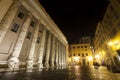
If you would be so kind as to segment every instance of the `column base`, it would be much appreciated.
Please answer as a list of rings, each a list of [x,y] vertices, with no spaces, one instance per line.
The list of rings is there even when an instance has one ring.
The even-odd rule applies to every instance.
[[[33,60],[31,59],[32,60],[28,60],[27,63],[27,70],[32,70],[33,68]]]
[[[60,65],[57,63],[55,63],[55,67],[58,67]]]
[[[45,68],[49,68],[49,63],[47,61],[45,64]]]
[[[42,69],[43,68],[43,64],[41,63],[39,63],[39,69]]]
[[[54,63],[52,63],[51,66],[52,68],[55,67]]]
[[[8,61],[8,66],[12,71],[19,70],[19,59],[16,57],[11,57]]]

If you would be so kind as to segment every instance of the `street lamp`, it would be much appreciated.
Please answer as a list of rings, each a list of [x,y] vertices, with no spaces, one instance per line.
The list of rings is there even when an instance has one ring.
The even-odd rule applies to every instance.
[[[114,50],[120,49],[120,41],[116,40],[112,41],[107,44]]]
[[[98,55],[95,55],[95,59],[100,59],[100,55],[96,54]]]
[[[95,56],[95,62],[100,62],[98,63],[102,62],[100,60],[100,56],[101,55],[97,54]]]
[[[92,61],[93,59],[92,55],[91,57],[90,55],[88,58],[88,61]]]
[[[113,42],[109,42],[108,45],[111,46],[113,45]]]
[[[79,59],[79,57],[73,57],[74,59],[74,61],[78,61]]]

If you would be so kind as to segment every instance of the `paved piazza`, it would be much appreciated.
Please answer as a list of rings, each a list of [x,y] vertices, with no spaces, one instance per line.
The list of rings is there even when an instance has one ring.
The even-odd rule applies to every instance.
[[[98,69],[94,69],[93,67],[83,66],[75,66],[73,67],[69,67],[65,69],[61,69],[47,70],[38,71],[28,72],[22,72],[24,71],[16,72],[8,72],[0,73],[0,80],[120,80],[120,73],[113,73],[107,70],[106,67],[101,67]]]

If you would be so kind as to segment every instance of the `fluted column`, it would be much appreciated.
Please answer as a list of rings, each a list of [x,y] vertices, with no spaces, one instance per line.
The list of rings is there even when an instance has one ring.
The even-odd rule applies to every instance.
[[[45,47],[46,35],[46,29],[44,27],[43,30],[41,38],[40,47],[39,58],[38,62],[39,66],[39,69],[43,68],[43,62],[42,64],[43,59],[43,55],[45,51]]]
[[[64,62],[65,66],[67,66],[66,59],[67,59],[66,54],[66,46],[64,46],[64,54],[65,52],[64,57]]]
[[[1,43],[6,33],[10,26],[10,25],[14,18],[17,12],[20,5],[18,2],[14,2],[8,11],[4,18],[1,20],[0,25],[0,43]]]
[[[67,68],[68,64],[68,58],[69,56],[67,50],[68,52],[67,48],[67,44],[65,47],[65,65]]]
[[[19,66],[19,62],[18,58],[21,50],[22,48],[23,43],[27,32],[28,28],[29,27],[32,15],[29,13],[23,25],[20,33],[17,41],[13,50],[13,52],[9,60],[9,67],[12,68],[18,68]]]
[[[61,67],[62,61],[61,57],[62,59],[61,50],[62,52],[61,47],[61,41],[59,44],[59,55],[58,53],[59,57],[59,67]]]
[[[56,40],[56,53],[55,60],[56,58],[55,63],[57,68],[58,66],[58,50],[59,52],[58,47],[58,43],[59,45],[58,40]]]
[[[56,41],[55,43],[55,37],[53,36],[52,44],[52,48],[51,57],[51,67],[54,67],[55,53],[55,45]]]
[[[51,33],[49,33],[48,38],[47,45],[47,49],[45,59],[45,67],[48,68],[49,68],[49,60],[51,47]]]
[[[65,68],[66,62],[66,54],[65,49],[66,49],[64,44],[63,49],[63,65]]]
[[[62,66],[64,66],[64,45],[62,45]]]
[[[33,56],[35,51],[35,47],[38,35],[40,23],[38,22],[35,29],[32,42],[31,43],[30,52],[28,56],[27,65],[27,69],[32,69],[33,67]]]
[[[62,65],[63,67],[64,63],[64,48],[62,43],[61,48],[61,54],[62,58],[61,56]]]

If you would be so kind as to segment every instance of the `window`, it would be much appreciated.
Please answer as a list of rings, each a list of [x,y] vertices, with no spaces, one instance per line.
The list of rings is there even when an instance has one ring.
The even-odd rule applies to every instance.
[[[109,15],[107,13],[106,16],[107,20],[109,20]]]
[[[20,12],[19,11],[18,17],[21,19],[23,19],[24,15],[24,13]]]
[[[117,30],[114,28],[110,34],[109,36],[112,38],[117,34]]]
[[[86,53],[86,56],[88,56],[88,53]]]
[[[26,37],[26,38],[30,39],[32,34],[29,30]]]
[[[37,43],[41,42],[40,41],[40,37],[37,38]]]
[[[12,29],[10,30],[17,33],[19,26],[17,23],[14,23]]]
[[[71,55],[68,56],[71,57]]]
[[[43,31],[39,30],[40,33]]]
[[[84,47],[87,48],[87,46]]]
[[[74,49],[75,49],[74,45],[73,48]]]
[[[117,12],[115,10],[114,15],[115,19],[118,19],[119,17]]]
[[[89,62],[87,62],[87,65],[89,65]]]
[[[104,20],[104,24],[107,24],[107,20],[105,18]]]
[[[75,54],[72,55],[75,56]]]
[[[114,10],[112,5],[110,5],[110,9],[113,13],[113,9]]]
[[[82,52],[82,57],[84,57],[84,54]]]
[[[33,27],[34,27],[34,23],[35,25],[34,21],[31,21],[30,26]]]

